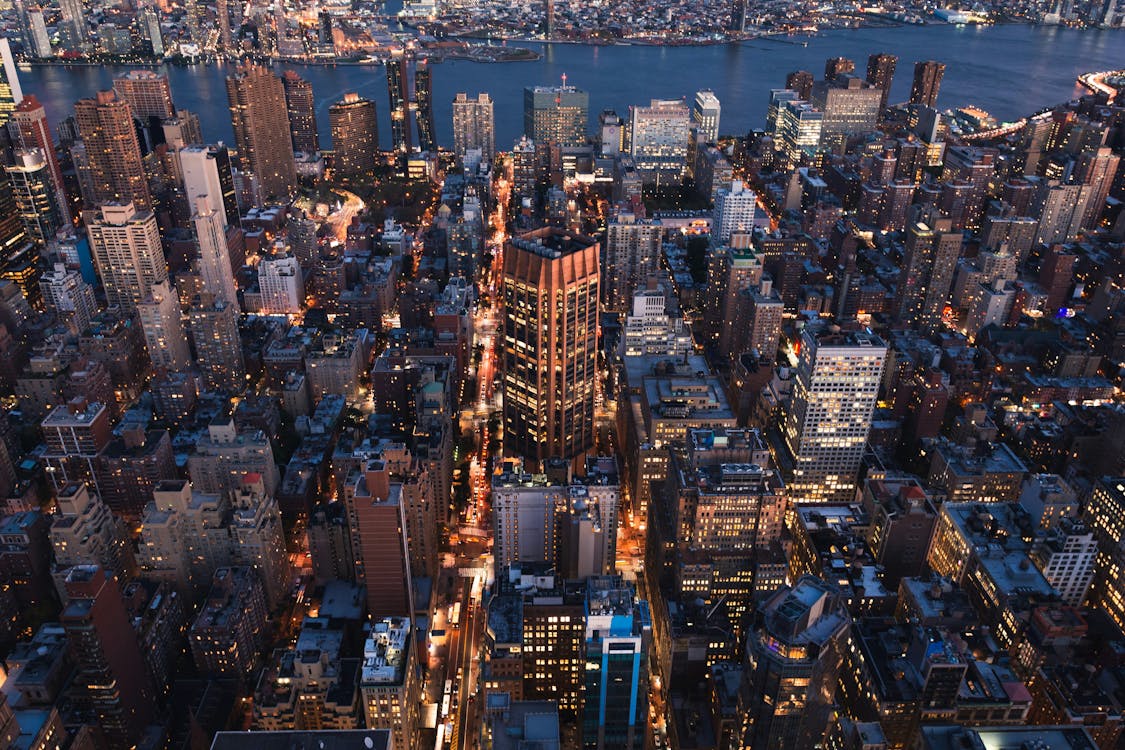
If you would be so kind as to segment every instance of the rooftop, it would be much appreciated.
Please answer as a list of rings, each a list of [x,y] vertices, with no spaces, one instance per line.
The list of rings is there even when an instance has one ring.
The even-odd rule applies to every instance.
[[[406,618],[392,617],[378,621],[373,625],[372,630],[364,645],[362,672],[362,684],[367,685],[395,685],[403,683],[405,668],[409,657],[410,623]]]
[[[391,737],[390,730],[379,730],[366,729],[358,730],[278,731],[230,732],[217,732],[210,750],[389,750]]]

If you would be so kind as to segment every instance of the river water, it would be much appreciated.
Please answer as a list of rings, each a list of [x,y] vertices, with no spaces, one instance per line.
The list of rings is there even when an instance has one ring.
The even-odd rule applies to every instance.
[[[602,109],[611,108],[624,116],[630,104],[645,103],[651,98],[689,98],[700,88],[712,88],[722,102],[721,132],[741,133],[764,124],[769,89],[783,87],[787,71],[804,68],[821,77],[826,57],[843,56],[853,59],[862,75],[868,54],[887,51],[900,57],[890,101],[905,101],[910,89],[913,62],[922,59],[938,59],[948,64],[937,105],[942,108],[974,104],[1001,120],[1012,120],[1043,106],[1064,101],[1082,92],[1074,80],[1079,73],[1125,67],[1125,31],[1011,25],[991,27],[935,25],[829,31],[816,36],[699,47],[529,45],[543,52],[541,61],[494,64],[450,60],[432,67],[439,144],[451,146],[451,102],[456,92],[487,91],[494,99],[497,148],[508,149],[522,130],[522,89],[528,85],[557,83],[565,73],[570,84],[589,91],[592,123]],[[385,76],[382,67],[283,65],[313,82],[322,147],[329,147],[328,106],[353,90],[377,101],[382,146],[389,147],[389,122]],[[233,142],[224,81],[230,66],[167,67],[175,104],[198,113],[206,139]],[[43,66],[20,72],[24,92],[35,93],[44,103],[53,124],[72,112],[74,100],[110,85],[113,75],[128,68]]]

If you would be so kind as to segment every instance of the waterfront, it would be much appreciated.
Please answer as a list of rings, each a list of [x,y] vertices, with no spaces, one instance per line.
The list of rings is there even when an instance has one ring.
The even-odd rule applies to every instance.
[[[909,91],[914,60],[933,57],[948,64],[939,102],[940,109],[973,103],[1001,120],[1013,120],[1035,109],[1066,100],[1082,92],[1075,79],[1081,73],[1125,66],[1125,32],[1008,25],[990,27],[937,25],[829,31],[808,39],[759,40],[739,44],[692,47],[549,45],[529,45],[544,52],[540,61],[494,64],[452,60],[434,67],[434,101],[439,143],[451,144],[450,104],[456,91],[488,91],[494,99],[497,147],[507,150],[522,130],[522,89],[526,85],[556,83],[565,72],[570,83],[590,92],[590,120],[607,107],[626,115],[628,106],[656,97],[690,97],[697,88],[711,87],[722,101],[722,132],[739,134],[763,125],[769,89],[783,87],[786,72],[801,68],[822,76],[825,58],[840,55],[854,59],[861,75],[869,53],[888,52],[901,57],[890,101],[904,101]],[[382,67],[284,65],[311,81],[316,95],[322,146],[329,147],[328,106],[351,90],[377,101],[382,146],[390,147],[386,83]],[[207,139],[233,142],[224,79],[232,66],[167,67],[176,105],[198,113]],[[74,100],[109,86],[112,76],[128,67],[72,67],[46,66],[20,71],[24,90],[39,96],[54,124],[72,112]]]

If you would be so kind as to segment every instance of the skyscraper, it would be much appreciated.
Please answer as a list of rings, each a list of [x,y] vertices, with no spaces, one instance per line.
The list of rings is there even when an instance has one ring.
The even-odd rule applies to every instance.
[[[16,207],[28,237],[40,249],[44,249],[61,226],[61,216],[49,176],[49,167],[40,149],[17,149],[13,154],[14,163],[5,167],[15,199]]]
[[[231,19],[228,0],[216,0],[215,8],[216,20],[219,29],[218,52],[222,55],[228,55],[233,52]],[[239,0],[235,0],[236,5]]]
[[[400,157],[412,151],[412,138],[409,115],[409,99],[410,95],[409,76],[409,65],[403,49],[394,49],[385,64],[390,106],[392,148]]]
[[[878,127],[881,111],[882,91],[863,80],[850,74],[842,74],[834,78],[816,82],[813,87],[810,103],[823,113],[821,128],[821,147],[840,148],[849,136],[875,131]]]
[[[168,279],[168,271],[155,216],[150,210],[140,208],[131,202],[102,204],[98,215],[86,224],[91,250],[110,305],[117,305],[129,310],[134,310],[137,304],[151,295],[153,286]]]
[[[304,294],[302,270],[295,257],[282,246],[262,258],[258,265],[258,280],[260,292],[260,312],[264,314],[294,314],[299,312],[304,302]]]
[[[954,270],[961,251],[962,234],[952,230],[952,222],[935,210],[928,211],[916,210],[907,222],[904,259],[895,296],[897,305],[896,316],[898,321],[910,327],[916,327],[926,333],[936,332],[941,324],[942,314],[952,283]]]
[[[60,33],[64,47],[70,50],[83,51],[89,43],[89,27],[87,23],[85,6],[83,0],[60,0],[59,5],[61,16]]]
[[[842,57],[836,57],[827,59],[825,67],[825,81],[832,81],[839,76],[846,74],[852,74],[855,70],[855,64],[853,60]]]
[[[98,309],[92,287],[83,280],[79,272],[75,270],[68,270],[64,264],[56,263],[52,271],[43,275],[40,281],[45,307],[68,325],[72,331],[81,332],[85,330]]]
[[[315,99],[311,83],[293,71],[287,70],[281,75],[292,136],[292,147],[295,152],[316,153],[319,149],[317,126],[315,114]]]
[[[912,87],[909,101],[913,104],[935,107],[946,64],[935,61],[920,61],[915,63]]]
[[[129,104],[134,117],[146,123],[151,119],[160,120],[174,118],[176,111],[172,99],[168,75],[150,70],[133,70],[114,77],[113,90],[117,97]]]
[[[27,14],[27,21],[31,44],[30,51],[33,56],[40,59],[48,59],[54,56],[44,17],[44,13],[41,7],[36,6],[28,9]]]
[[[803,576],[791,586],[782,587],[759,607],[756,625],[748,637],[746,662],[750,712],[748,736],[743,738],[744,746],[788,750],[820,746],[828,730],[840,666],[851,619],[841,595],[825,582],[811,576]]]
[[[52,133],[46,117],[45,109],[35,96],[31,94],[24,96],[13,112],[8,127],[17,146],[26,149],[38,149],[45,159],[51,184],[55,194],[55,202],[60,214],[61,223],[69,223],[71,219],[70,207],[61,170],[54,147]]]
[[[866,74],[866,81],[882,91],[881,106],[881,111],[886,109],[890,90],[898,61],[897,56],[886,53],[871,54],[868,59]]]
[[[7,123],[16,107],[22,99],[23,95],[14,58],[7,38],[0,37],[0,127]]]
[[[503,344],[504,436],[505,450],[538,464],[555,455],[580,462],[594,444],[594,407],[597,378],[597,349],[599,266],[599,244],[591,238],[572,235],[556,228],[543,228],[513,238],[505,249],[503,261]]]
[[[391,482],[389,469],[382,459],[366,461],[362,470],[353,472],[347,479],[342,489],[356,561],[356,581],[366,586],[368,612],[408,618],[413,616],[413,580],[405,532],[406,527],[401,484]]]
[[[622,212],[607,225],[603,296],[606,310],[623,314],[628,311],[634,293],[644,285],[649,277],[660,269],[663,230],[660,222],[639,218],[631,213]]]
[[[821,334],[806,328],[802,339],[790,406],[782,424],[785,446],[781,462],[790,496],[800,502],[850,501],[854,494],[856,476],[864,453],[878,394],[887,347],[879,337],[867,332]]]
[[[208,297],[202,298],[197,297],[193,302],[189,314],[190,328],[195,348],[195,361],[203,375],[204,381],[209,388],[230,394],[240,394],[246,385],[246,371],[238,327],[238,313],[236,305]]]
[[[696,93],[692,113],[692,120],[698,132],[708,144],[718,141],[721,110],[721,105],[717,96],[711,90],[703,90]]]
[[[690,138],[691,117],[687,104],[678,100],[662,100],[652,99],[649,106],[632,106],[629,126],[630,140],[630,153],[644,183],[667,184],[679,184],[687,164],[688,143]]]
[[[457,157],[463,159],[469,149],[480,149],[484,160],[491,163],[495,155],[494,116],[493,102],[489,94],[481,92],[475,99],[471,99],[464,93],[457,93],[452,106],[454,151]]]
[[[182,323],[180,303],[176,290],[168,279],[152,285],[149,296],[137,304],[137,309],[149,356],[154,368],[172,371],[180,371],[186,369],[191,363],[190,351]]]
[[[785,88],[797,92],[798,98],[805,101],[810,100],[814,79],[812,72],[801,70],[790,72],[786,77]]]
[[[587,583],[585,698],[582,719],[582,747],[586,750],[640,750],[646,746],[646,737],[651,730],[649,724],[648,654],[652,636],[652,621],[647,602],[637,599],[634,589],[616,577],[592,577]]]
[[[749,232],[753,229],[757,200],[757,195],[739,180],[734,180],[728,186],[719,189],[716,196],[713,215],[711,236],[715,244],[724,244],[729,242],[733,232]]]
[[[561,86],[537,86],[524,88],[524,134],[538,144],[556,143],[563,147],[580,146],[585,144],[588,115],[589,97],[587,92],[566,85],[565,78]]]
[[[427,61],[423,59],[416,62],[414,77],[414,103],[415,107],[420,149],[425,152],[431,152],[436,150],[432,89],[432,70]]]
[[[129,201],[140,211],[151,208],[151,200],[138,137],[130,105],[111,91],[99,91],[94,98],[80,99],[75,105],[75,119],[80,137],[84,143],[88,166],[91,197],[96,204],[87,207],[94,210],[102,203],[113,201]]]
[[[375,103],[354,93],[349,93],[329,108],[333,154],[332,167],[334,176],[345,181],[368,181],[373,178],[378,152],[378,135]]]
[[[192,217],[192,222],[199,251],[199,271],[201,283],[200,291],[216,300],[220,300],[236,308],[238,307],[237,288],[230,259],[223,214],[215,210],[205,196],[200,196],[195,199],[195,210]]]
[[[180,168],[183,176],[185,196],[191,205],[199,196],[205,196],[211,209],[221,214],[224,219],[224,226],[240,226],[240,214],[228,150],[223,144],[190,146],[179,151]]]
[[[255,64],[247,64],[239,67],[235,73],[226,78],[227,91],[239,156],[244,171],[250,172],[255,182],[258,200],[263,202],[279,199],[284,200],[291,196],[296,186],[297,176],[284,87],[280,79],[266,68]]]

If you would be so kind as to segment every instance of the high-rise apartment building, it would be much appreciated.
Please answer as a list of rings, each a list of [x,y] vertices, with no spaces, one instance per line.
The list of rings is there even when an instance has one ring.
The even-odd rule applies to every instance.
[[[489,94],[482,92],[472,99],[466,93],[457,93],[452,106],[454,151],[458,158],[463,159],[467,151],[474,149],[480,150],[484,160],[492,163],[495,154],[494,115],[493,102]]]
[[[630,154],[644,182],[659,184],[678,184],[686,169],[691,126],[691,114],[687,105],[679,100],[661,100],[653,99],[648,106],[635,106],[631,108],[629,131]]]
[[[134,562],[131,543],[123,519],[114,513],[96,494],[92,494],[84,483],[68,483],[57,490],[57,511],[51,522],[50,537],[54,561],[53,574],[60,597],[64,602],[68,597],[65,581],[66,575],[72,567],[91,564],[97,564],[122,576],[133,574]]]
[[[920,61],[915,63],[913,79],[909,103],[931,107],[935,107],[945,69],[945,63],[934,61]]]
[[[814,76],[810,71],[798,70],[789,73],[786,78],[785,88],[796,92],[799,99],[806,101],[810,99],[814,80]]]
[[[291,139],[293,151],[312,154],[319,150],[319,145],[315,109],[315,99],[311,83],[293,71],[287,70],[281,76],[285,96],[286,108],[291,129]]]
[[[881,90],[881,111],[887,108],[889,94],[898,62],[897,56],[887,53],[878,53],[869,55],[866,72],[866,81]]]
[[[173,371],[181,371],[187,368],[191,363],[190,353],[182,322],[180,301],[175,288],[167,278],[152,285],[148,296],[137,304],[137,310],[150,359],[155,368]]]
[[[76,663],[75,686],[81,697],[91,708],[108,747],[118,750],[134,747],[154,714],[154,689],[150,682],[144,659],[115,575],[97,565],[83,565],[71,568],[65,583],[69,601],[60,618]]]
[[[416,654],[418,650],[413,640],[411,620],[407,617],[381,617],[376,614],[376,619],[365,642],[360,677],[360,684],[366,727],[390,730],[392,736],[387,750],[409,750],[417,745],[418,712],[420,705],[420,688]]]
[[[733,232],[747,233],[753,230],[757,201],[757,195],[739,180],[734,180],[726,187],[721,188],[717,191],[713,213],[711,237],[714,244],[719,245],[728,243]]]
[[[637,599],[634,589],[615,577],[596,577],[588,580],[587,587],[585,695],[582,716],[582,747],[586,750],[640,750],[648,745],[647,738],[651,731],[649,716],[648,655],[652,637],[652,621],[647,602]]]
[[[718,141],[721,110],[720,101],[713,91],[707,90],[702,90],[695,93],[694,105],[692,111],[692,121],[698,133],[706,143],[714,143]]]
[[[52,272],[45,273],[40,279],[40,283],[46,308],[51,311],[74,332],[80,332],[86,329],[97,310],[97,305],[92,287],[83,279],[79,271],[68,269],[64,264],[55,264]]]
[[[341,489],[347,511],[355,558],[356,580],[366,587],[368,612],[410,619],[413,614],[413,579],[408,548],[401,484],[391,482],[390,472],[385,461],[376,459],[367,462],[361,471],[352,472]]]
[[[0,128],[7,123],[16,107],[22,99],[23,95],[14,58],[7,37],[0,37]]]
[[[87,227],[92,255],[106,292],[107,303],[131,310],[140,302],[150,296],[154,285],[167,280],[168,271],[155,216],[150,210],[143,209],[130,202],[103,204],[98,215],[88,222]]]
[[[651,277],[633,295],[631,308],[625,316],[624,334],[622,338],[622,353],[624,357],[645,356],[663,356],[678,360],[682,359],[694,350],[694,343],[690,328],[685,321],[669,281]]]
[[[227,92],[239,157],[244,171],[251,174],[259,201],[284,200],[291,196],[297,183],[296,169],[286,95],[282,81],[267,68],[253,64],[244,64],[226,79]]]
[[[260,293],[260,301],[259,312],[266,314],[294,314],[299,312],[305,301],[302,270],[295,257],[282,247],[259,260],[257,275]]]
[[[952,283],[953,275],[961,251],[962,233],[952,230],[952,222],[935,210],[925,211],[914,211],[907,225],[904,259],[896,292],[896,317],[902,323],[929,333],[936,332],[941,325],[942,315]]]
[[[38,248],[45,248],[62,225],[62,217],[56,201],[56,194],[52,186],[48,164],[41,150],[36,149],[18,149],[13,154],[13,164],[3,167],[7,171],[9,184],[14,196],[16,209],[27,236]]]
[[[35,96],[30,94],[23,97],[12,113],[8,128],[17,146],[24,149],[38,149],[46,162],[50,182],[55,194],[55,204],[58,210],[61,223],[66,224],[71,221],[71,210],[65,190],[65,185],[53,142],[53,137],[43,105]]]
[[[168,78],[166,74],[150,70],[134,70],[115,76],[113,83],[113,90],[117,97],[129,104],[133,117],[147,124],[151,119],[160,120],[175,118],[176,110],[173,102]]]
[[[111,91],[99,91],[94,98],[82,99],[76,102],[74,115],[79,135],[84,145],[88,171],[89,198],[94,203],[87,208],[96,209],[103,203],[114,201],[130,201],[140,211],[151,208],[151,199],[136,128],[130,105]]]
[[[877,399],[887,347],[879,337],[868,332],[819,334],[806,328],[802,340],[790,405],[782,427],[785,445],[780,465],[788,475],[786,484],[791,497],[800,502],[849,501],[854,495],[856,478],[865,448]]]
[[[28,29],[31,41],[30,54],[38,59],[48,59],[54,56],[50,38],[45,21],[43,8],[33,7],[27,10],[28,22]]]
[[[188,638],[193,660],[200,673],[211,676],[241,677],[252,671],[264,638],[269,612],[258,576],[249,567],[221,567],[214,572],[212,582],[200,610],[189,631]]]
[[[842,597],[831,585],[811,576],[803,576],[791,586],[782,587],[762,604],[757,615],[758,621],[748,637],[746,663],[751,712],[745,746],[792,750],[818,746],[828,731],[842,656],[851,619]]]
[[[329,109],[333,154],[332,167],[334,176],[347,182],[372,181],[378,155],[378,133],[375,103],[354,93],[347,93],[342,100],[332,105]]]
[[[621,212],[607,225],[605,265],[602,284],[604,309],[622,314],[628,311],[634,293],[644,285],[649,277],[660,269],[663,228],[659,222],[638,217],[628,212]]]
[[[588,117],[589,93],[565,84],[565,78],[561,86],[533,86],[524,89],[524,134],[538,144],[556,143],[564,147],[580,146],[585,143]]]
[[[238,304],[237,291],[227,243],[223,214],[213,209],[209,200],[204,196],[200,196],[195,199],[195,211],[191,217],[198,248],[198,268],[200,279],[200,293],[214,300],[219,300],[237,308]]]
[[[832,81],[840,76],[854,73],[855,69],[855,62],[849,58],[841,57],[834,57],[826,60],[825,69],[825,81]]]
[[[556,228],[542,228],[511,239],[503,254],[503,340],[502,357],[505,450],[538,464],[553,456],[580,461],[593,446],[597,366],[599,270],[599,244],[591,238],[573,235]]]
[[[189,145],[178,152],[184,187],[184,195],[190,205],[194,206],[198,197],[205,196],[211,210],[223,215],[223,227],[240,226],[240,213],[229,153],[225,146],[219,145]]]
[[[197,297],[193,302],[189,314],[189,326],[195,347],[195,361],[202,373],[204,382],[208,387],[223,392],[233,394],[241,393],[246,387],[246,370],[238,327],[238,309],[236,305],[219,299]]]

